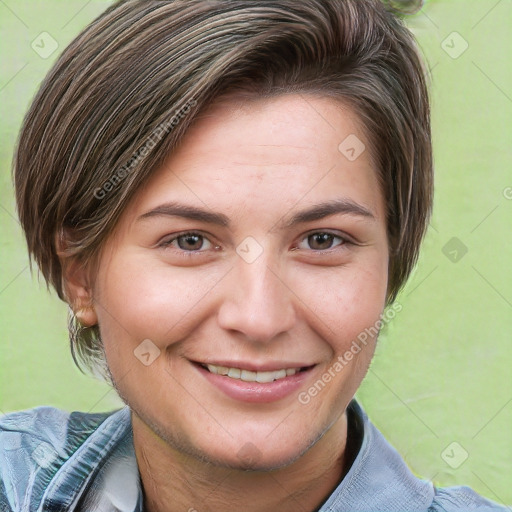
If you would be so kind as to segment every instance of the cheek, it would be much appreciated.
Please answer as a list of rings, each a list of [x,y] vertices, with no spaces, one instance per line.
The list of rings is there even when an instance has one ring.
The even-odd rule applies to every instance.
[[[367,371],[374,353],[379,327],[379,322],[384,308],[387,283],[386,267],[378,266],[355,269],[344,268],[330,275],[329,285],[322,290],[312,281],[304,290],[307,294],[311,311],[310,318],[315,318],[315,330],[328,346],[330,353],[315,381],[298,395],[298,402],[306,407],[312,417],[336,419],[339,411],[344,410],[356,392]]]
[[[328,343],[332,351],[338,354],[344,352],[359,335],[377,323],[385,306],[387,283],[387,269],[386,262],[382,261],[372,265],[357,265],[343,267],[324,275],[318,274],[304,273],[296,285],[300,289],[306,308],[310,311],[309,316],[316,329]]]
[[[160,261],[149,262],[141,257],[132,256],[120,258],[109,262],[101,271],[96,292],[96,299],[100,329],[106,350],[115,342],[117,348],[122,340],[123,345],[137,346],[142,340],[149,339],[158,346],[163,347],[173,340],[182,336],[190,321],[198,322],[208,295],[220,278],[215,272],[201,272],[196,269],[172,267]]]

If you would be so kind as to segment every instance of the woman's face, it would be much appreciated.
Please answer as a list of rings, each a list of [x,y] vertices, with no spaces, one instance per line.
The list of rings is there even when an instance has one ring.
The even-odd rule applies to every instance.
[[[355,115],[335,100],[315,96],[285,95],[271,99],[252,100],[241,107],[227,101],[216,105],[198,120],[178,148],[129,205],[102,253],[93,288],[94,302],[108,363],[118,391],[134,412],[134,426],[156,433],[170,447],[222,466],[274,468],[295,460],[338,423],[365,374],[374,351],[376,338],[358,341],[358,335],[377,322],[385,304],[388,258],[384,202],[365,138]]]

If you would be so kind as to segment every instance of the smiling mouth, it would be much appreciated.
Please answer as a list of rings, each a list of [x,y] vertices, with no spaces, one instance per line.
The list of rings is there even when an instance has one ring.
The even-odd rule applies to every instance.
[[[273,371],[253,371],[244,369],[221,366],[210,364],[205,364],[199,363],[201,367],[213,374],[229,377],[229,378],[246,382],[269,383],[277,380],[281,380],[301,372],[309,370],[312,366],[293,368],[286,368]]]

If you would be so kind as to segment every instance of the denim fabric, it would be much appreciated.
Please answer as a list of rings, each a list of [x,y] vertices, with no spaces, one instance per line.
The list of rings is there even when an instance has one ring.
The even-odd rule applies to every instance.
[[[31,410],[9,414],[0,419],[0,512],[60,512],[78,510],[90,512],[143,512],[141,486],[134,452],[130,413],[128,407],[109,414],[68,413],[48,407],[40,407]],[[363,426],[362,446],[349,472],[322,507],[320,512],[447,512],[458,511],[505,512],[510,510],[483,498],[467,487],[435,488],[430,482],[419,479],[412,474],[403,460],[372,424],[357,403],[353,401],[350,406],[354,410]]]

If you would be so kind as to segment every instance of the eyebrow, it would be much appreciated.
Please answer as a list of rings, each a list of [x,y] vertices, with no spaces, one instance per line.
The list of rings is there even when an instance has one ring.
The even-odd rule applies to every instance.
[[[289,220],[284,219],[278,222],[272,229],[278,226],[279,229],[285,229],[293,227],[299,224],[322,219],[329,216],[339,214],[357,216],[371,219],[375,219],[375,215],[367,208],[349,199],[338,199],[319,204],[294,214]],[[226,215],[193,206],[175,202],[169,202],[160,205],[154,208],[138,217],[137,221],[143,220],[154,217],[165,216],[179,217],[221,226],[226,227],[230,227],[230,219]]]
[[[175,216],[203,222],[228,227],[230,223],[229,219],[226,215],[199,208],[197,207],[176,202],[169,202],[160,205],[138,217],[137,221],[160,216]]]
[[[289,220],[279,223],[278,224],[280,229],[286,229],[296,225],[322,219],[329,216],[338,214],[358,216],[371,219],[375,219],[375,215],[367,208],[349,199],[338,199],[318,204],[305,210],[299,212],[292,216]]]

